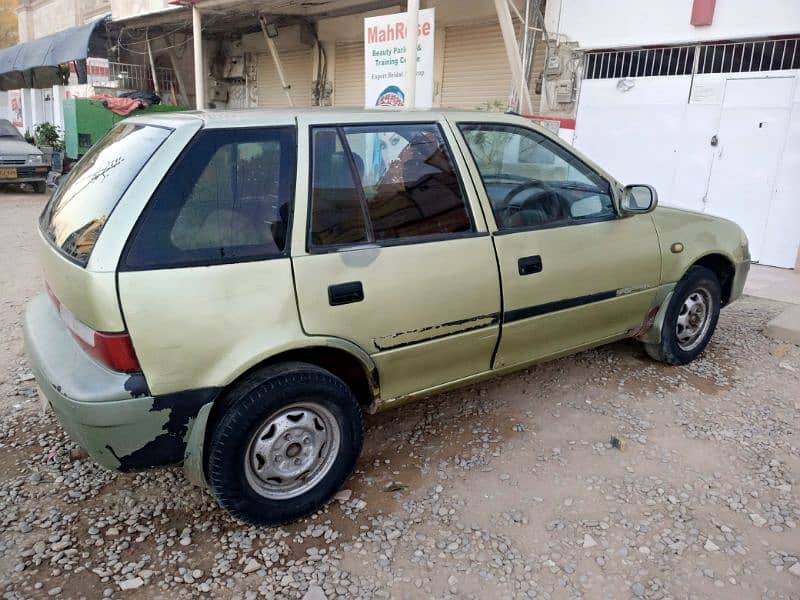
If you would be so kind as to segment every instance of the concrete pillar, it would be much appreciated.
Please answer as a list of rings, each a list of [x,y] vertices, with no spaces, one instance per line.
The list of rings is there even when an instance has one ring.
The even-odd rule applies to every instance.
[[[415,107],[417,72],[418,15],[419,11],[419,0],[407,0],[407,25],[405,51],[406,62],[404,91],[405,97],[404,106],[405,110],[413,110]]]
[[[19,42],[25,42],[33,40],[35,37],[35,33],[33,29],[33,25],[32,10],[29,4],[25,4],[17,7],[16,11],[18,26],[18,36]]]
[[[327,105],[335,105],[336,91],[336,83],[334,80],[336,57],[336,44],[332,41],[320,41],[326,57],[327,71],[327,82],[333,82],[333,88],[332,95],[327,100],[327,104],[325,98],[321,99],[320,105],[324,106]]]
[[[65,126],[64,117],[63,104],[65,92],[63,86],[55,85],[52,89],[53,124],[63,130]]]
[[[206,109],[206,80],[205,59],[203,50],[202,29],[202,21],[201,14],[197,6],[192,6],[193,28],[193,51],[194,61],[195,89],[196,109],[201,110]]]
[[[33,117],[32,106],[33,104],[31,96],[31,89],[27,88],[21,89],[20,98],[22,107],[23,121],[23,133],[27,131],[33,132]]]
[[[46,109],[44,95],[45,97],[45,90],[41,89],[30,89],[31,107],[31,119],[32,123],[30,127],[32,133],[36,125],[49,121],[49,117]]]
[[[520,52],[512,19],[506,0],[494,0],[496,10],[505,46],[507,57],[512,74],[512,83],[514,89],[518,89],[523,93],[518,100],[516,109],[520,112],[529,114],[533,111],[529,91],[524,82],[524,78],[520,56]]]

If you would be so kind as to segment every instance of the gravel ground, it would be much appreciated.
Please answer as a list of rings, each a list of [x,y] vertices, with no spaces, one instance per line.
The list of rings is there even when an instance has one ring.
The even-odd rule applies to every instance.
[[[34,255],[35,218],[44,200],[40,195],[0,195],[0,236],[8,251],[0,276],[0,587],[4,598],[421,598],[800,598],[800,434],[800,348],[767,340],[760,331],[782,304],[745,297],[724,311],[714,341],[698,362],[673,369],[650,361],[635,342],[619,343],[368,418],[365,451],[345,489],[323,511],[301,522],[277,529],[248,528],[226,517],[207,494],[189,485],[178,469],[122,476],[95,466],[65,435],[52,415],[42,413],[22,350],[20,320],[25,301],[42,288]]]

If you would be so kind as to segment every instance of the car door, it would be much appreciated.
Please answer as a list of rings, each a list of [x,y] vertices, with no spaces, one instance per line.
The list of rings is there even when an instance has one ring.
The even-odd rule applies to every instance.
[[[493,367],[501,368],[563,353],[624,335],[640,326],[653,302],[660,277],[660,250],[653,222],[649,214],[621,217],[616,207],[611,182],[550,136],[522,124],[488,120],[484,122],[457,122],[461,139],[480,178],[480,192],[491,223],[502,281],[504,302],[501,338]]]
[[[298,207],[308,203],[308,211],[295,211],[293,261],[301,321],[306,334],[332,336],[350,340],[372,355],[378,369],[384,401],[418,392],[489,370],[499,331],[500,286],[493,246],[472,183],[462,181],[463,157],[453,152],[441,121],[416,122],[396,113],[371,117],[369,123],[340,124],[340,115],[329,120],[299,118],[301,159],[309,165],[309,177],[298,180]]]

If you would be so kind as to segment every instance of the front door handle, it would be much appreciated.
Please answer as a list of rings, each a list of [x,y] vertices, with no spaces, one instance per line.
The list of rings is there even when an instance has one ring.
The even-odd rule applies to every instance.
[[[328,287],[329,304],[332,306],[337,306],[352,303],[356,303],[364,300],[363,284],[359,281],[350,282],[332,285]]]
[[[518,260],[518,269],[521,276],[533,274],[541,272],[543,268],[541,256],[535,255],[536,256],[523,257]]]

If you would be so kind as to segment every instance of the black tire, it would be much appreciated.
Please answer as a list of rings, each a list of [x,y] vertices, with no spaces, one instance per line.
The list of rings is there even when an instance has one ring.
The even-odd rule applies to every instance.
[[[704,351],[714,332],[718,321],[721,304],[721,286],[716,274],[704,267],[692,266],[677,284],[667,309],[662,330],[660,344],[645,344],[645,349],[652,358],[671,365],[685,365],[692,361]],[[678,320],[689,298],[699,293],[708,304],[707,312],[708,318],[701,328],[696,339],[682,343],[678,336]]]
[[[47,192],[47,185],[46,181],[36,181],[32,183],[34,192],[39,194],[43,194]]]
[[[235,518],[256,525],[275,526],[304,517],[318,510],[333,496],[352,472],[363,445],[363,421],[361,409],[351,389],[340,379],[324,369],[305,363],[285,363],[260,369],[239,382],[224,399],[226,408],[212,429],[206,453],[206,476],[212,492],[221,506]],[[322,460],[328,465],[319,471],[319,480],[308,489],[290,498],[271,498],[264,494],[285,492],[272,487],[285,484],[281,477],[271,481],[262,481],[252,461],[267,465],[264,455],[275,452],[283,433],[264,443],[275,444],[266,452],[260,454],[253,446],[266,438],[277,419],[299,418],[289,413],[296,403],[302,403],[314,415],[314,411],[327,416],[329,425],[320,430],[326,435],[334,435],[333,427],[338,428],[338,441],[331,442],[328,456]],[[300,443],[284,443],[286,462],[295,460],[296,454],[289,454],[290,445],[300,447],[304,455],[314,456],[314,452],[306,453]],[[310,470],[310,482],[295,478],[295,485],[307,485],[315,479]],[[321,423],[312,419],[313,423],[322,427]]]

